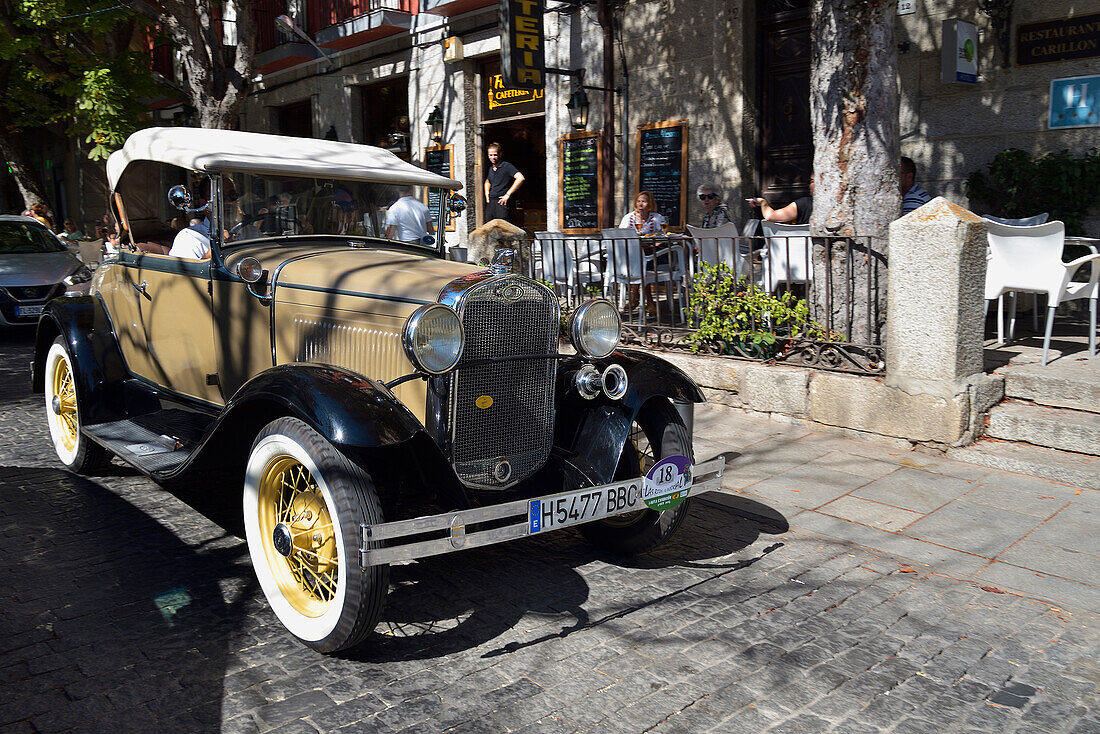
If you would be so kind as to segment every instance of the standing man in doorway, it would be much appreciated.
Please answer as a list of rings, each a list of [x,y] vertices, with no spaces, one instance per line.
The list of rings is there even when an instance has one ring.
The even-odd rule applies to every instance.
[[[501,145],[495,142],[488,146],[487,153],[490,163],[490,167],[484,185],[486,207],[485,208],[485,221],[498,218],[511,222],[513,210],[511,203],[512,196],[525,180],[524,176],[510,163],[503,160]]]

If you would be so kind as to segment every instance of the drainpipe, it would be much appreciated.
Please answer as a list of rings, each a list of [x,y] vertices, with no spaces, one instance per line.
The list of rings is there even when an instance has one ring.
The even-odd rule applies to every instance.
[[[601,162],[600,178],[603,185],[601,197],[602,210],[601,227],[611,227],[613,219],[614,192],[613,184],[614,132],[614,90],[608,86],[614,78],[614,30],[610,0],[597,0],[597,18],[603,32],[603,83],[605,87],[603,94],[603,116],[604,124],[601,136],[601,145],[605,153]],[[625,159],[625,147],[623,153]]]

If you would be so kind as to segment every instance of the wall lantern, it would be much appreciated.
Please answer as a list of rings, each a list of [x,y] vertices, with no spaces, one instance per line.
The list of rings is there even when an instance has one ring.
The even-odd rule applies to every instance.
[[[440,106],[436,105],[432,112],[428,116],[426,123],[429,129],[431,140],[437,144],[441,143],[443,136],[443,130],[444,118]]]
[[[1012,15],[1014,0],[978,0],[977,4],[980,11],[991,19],[994,37],[1001,55],[1001,66],[1006,69],[1011,67],[1011,39]]]
[[[579,86],[571,95],[566,105],[569,112],[571,125],[576,130],[585,130],[588,124],[589,102],[583,86]]]

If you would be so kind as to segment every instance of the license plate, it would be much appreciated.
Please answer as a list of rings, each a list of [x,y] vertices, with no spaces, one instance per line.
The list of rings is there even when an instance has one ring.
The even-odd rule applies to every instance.
[[[15,306],[15,316],[24,317],[41,315],[45,305],[32,305],[30,306]]]
[[[632,510],[647,509],[641,498],[642,477],[618,484],[583,490],[553,498],[530,500],[529,505],[529,532],[533,534],[556,529]]]

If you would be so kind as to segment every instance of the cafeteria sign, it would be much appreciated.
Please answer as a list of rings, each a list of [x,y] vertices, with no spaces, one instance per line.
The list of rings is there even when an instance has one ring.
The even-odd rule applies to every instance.
[[[499,0],[502,67],[504,79],[510,87],[527,90],[541,90],[544,86],[545,62],[543,26],[543,0]]]
[[[535,90],[519,89],[507,86],[502,74],[488,74],[484,77],[486,89],[486,100],[487,104],[483,115],[484,119],[497,119],[522,115],[540,113],[544,111],[544,90],[540,88]]]

